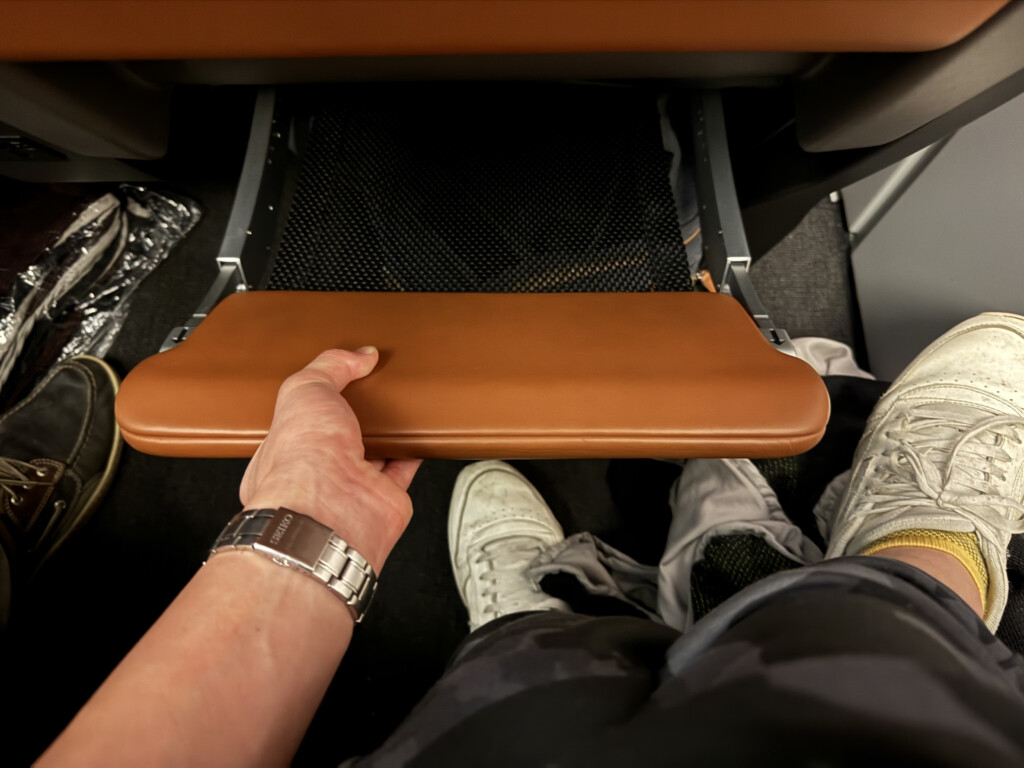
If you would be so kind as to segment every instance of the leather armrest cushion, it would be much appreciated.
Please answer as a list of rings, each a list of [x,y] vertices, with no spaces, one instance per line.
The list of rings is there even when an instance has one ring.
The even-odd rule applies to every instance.
[[[182,344],[142,362],[125,378],[116,403],[117,420],[128,443],[142,451],[164,456],[245,457],[253,454],[269,429],[279,384],[325,349],[376,345],[382,353],[378,369],[343,392],[360,419],[368,457],[394,458],[777,457],[805,452],[821,438],[830,412],[824,383],[808,365],[771,347],[735,299],[724,295],[691,293],[601,294],[446,294],[265,292],[236,294],[224,300]]]

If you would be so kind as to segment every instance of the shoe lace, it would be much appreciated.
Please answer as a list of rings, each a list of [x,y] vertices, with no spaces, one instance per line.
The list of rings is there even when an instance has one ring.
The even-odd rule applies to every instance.
[[[523,593],[528,592],[532,595],[536,588],[523,573],[524,563],[528,563],[544,550],[545,544],[534,537],[519,536],[517,537],[505,537],[486,542],[479,546],[471,557],[473,563],[484,566],[477,576],[486,585],[480,591],[481,598],[496,598],[485,604],[482,610],[486,613],[494,613],[499,609],[497,598],[501,598],[503,604],[508,605],[523,597]]]
[[[1009,471],[1016,469],[1010,444],[1021,445],[1024,432],[1024,418],[1004,415],[993,416],[988,412],[965,404],[949,403],[906,407],[893,421],[885,435],[896,444],[891,449],[869,460],[867,472],[874,474],[876,482],[867,484],[875,490],[864,496],[853,511],[854,515],[865,515],[917,506],[933,506],[962,515],[976,526],[1011,534],[1024,532],[1024,503],[992,492],[992,482],[1005,482]]]
[[[54,479],[46,479],[47,472],[30,463],[7,457],[0,457],[0,493],[8,497],[14,505],[20,504],[23,499],[18,491],[40,486],[53,485]]]

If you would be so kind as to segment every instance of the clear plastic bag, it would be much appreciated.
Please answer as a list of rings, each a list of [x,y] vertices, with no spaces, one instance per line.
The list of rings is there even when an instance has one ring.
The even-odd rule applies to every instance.
[[[124,324],[132,295],[141,283],[200,220],[200,208],[187,198],[132,185],[123,185],[115,191],[100,196],[87,205],[35,262],[3,281],[6,294],[0,300],[0,383],[3,387],[5,402],[26,389],[25,385],[55,363],[79,354],[106,355]]]
[[[75,355],[86,353],[102,357],[108,352],[125,321],[131,297],[139,285],[166,257],[170,251],[197,223],[201,215],[199,207],[192,201],[182,197],[175,198],[140,187],[123,187],[122,234],[127,233],[123,253],[114,271],[104,280],[92,286],[74,308],[83,316],[79,329],[63,348],[58,359],[62,360]]]

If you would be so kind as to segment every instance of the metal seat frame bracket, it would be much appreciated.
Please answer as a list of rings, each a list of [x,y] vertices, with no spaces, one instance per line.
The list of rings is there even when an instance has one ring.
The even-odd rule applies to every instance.
[[[248,144],[227,226],[215,262],[217,277],[193,314],[183,325],[173,328],[160,347],[161,352],[171,349],[186,338],[221,300],[230,294],[253,289],[263,278],[271,261],[272,243],[280,211],[276,211],[288,166],[290,143],[275,90],[265,86],[256,95]]]
[[[775,324],[758,296],[750,276],[751,258],[734,183],[721,95],[716,89],[694,92],[692,110],[695,157],[695,176],[700,207],[704,267],[711,276],[717,291],[731,295],[739,301],[771,344],[784,353],[796,354],[787,333]]]

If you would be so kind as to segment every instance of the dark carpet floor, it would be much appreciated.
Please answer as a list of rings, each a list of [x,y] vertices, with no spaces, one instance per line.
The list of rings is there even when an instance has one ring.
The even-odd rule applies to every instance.
[[[841,204],[826,199],[819,202],[806,216],[797,228],[754,264],[751,269],[752,278],[765,305],[774,320],[793,337],[820,336],[841,341],[853,347],[859,360],[865,361],[864,345],[852,276],[847,234]]]
[[[43,750],[193,574],[222,525],[239,508],[237,489],[246,461],[171,460],[146,456],[126,448],[114,485],[92,522],[53,559],[30,588],[19,588],[11,625],[2,645],[5,660],[3,720],[5,736],[0,761],[9,766],[27,763]],[[410,490],[416,511],[411,526],[390,559],[372,612],[361,626],[296,759],[297,765],[335,765],[348,755],[365,753],[381,741],[434,681],[465,632],[466,613],[458,598],[449,566],[445,528],[449,496],[462,462],[426,462]],[[197,199],[206,211],[202,223],[138,291],[129,322],[108,358],[122,375],[144,357],[155,352],[170,328],[187,318],[214,277],[213,261],[227,218],[247,127],[242,97],[205,92],[192,97],[207,99],[218,130],[181,146],[162,170],[172,187]],[[544,495],[568,533],[589,529],[642,561],[657,562],[668,525],[667,491],[680,468],[661,461],[516,462]],[[843,264],[838,236],[821,237],[823,209],[816,209],[773,258],[782,276],[771,281],[764,298],[769,307],[785,309],[793,299],[793,276],[822,262]],[[837,328],[851,328],[848,305],[835,301],[793,327],[806,334],[835,335]],[[199,131],[198,126],[182,126],[177,136]]]

